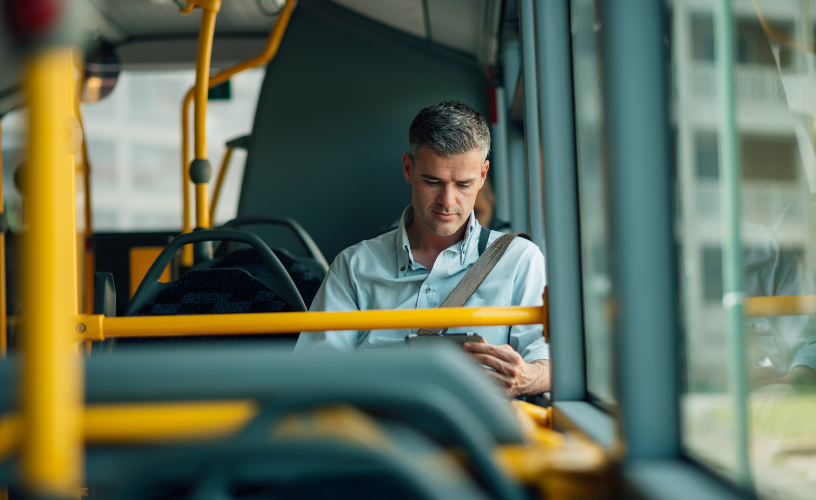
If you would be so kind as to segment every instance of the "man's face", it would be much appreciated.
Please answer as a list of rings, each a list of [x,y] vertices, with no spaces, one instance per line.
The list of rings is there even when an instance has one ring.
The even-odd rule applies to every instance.
[[[437,236],[451,236],[465,224],[473,208],[477,194],[484,183],[489,165],[489,161],[483,161],[481,151],[477,148],[451,158],[445,158],[423,147],[417,153],[413,161],[406,152],[403,156],[404,177],[412,186],[412,203],[417,217],[430,232]]]

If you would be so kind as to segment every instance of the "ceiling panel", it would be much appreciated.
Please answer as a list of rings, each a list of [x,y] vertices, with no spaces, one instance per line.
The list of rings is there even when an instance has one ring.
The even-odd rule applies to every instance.
[[[90,0],[91,4],[97,9],[108,24],[123,34],[124,38],[159,37],[186,35],[197,35],[201,18],[201,10],[197,9],[191,14],[181,14],[177,4],[171,0]],[[244,34],[269,32],[276,17],[264,15],[258,8],[256,0],[231,0],[223,2],[216,21],[216,34]],[[275,0],[264,0],[264,5],[273,6]]]
[[[334,2],[354,11],[387,25],[422,38],[427,37],[422,0],[333,0]]]
[[[489,42],[498,23],[490,21],[499,10],[496,6],[500,0],[330,0],[335,3],[376,21],[404,32],[473,55],[483,65],[490,63],[494,49]],[[88,0],[95,10],[90,17],[103,36],[115,42],[123,42],[141,39],[194,38],[198,33],[201,17],[201,8],[188,15],[181,14],[176,0]],[[276,17],[265,15],[258,7],[258,0],[224,0],[216,24],[216,35],[265,36],[272,26]],[[271,11],[285,0],[259,0]],[[489,5],[493,14],[488,16]]]
[[[485,13],[485,0],[427,0],[430,29],[430,39],[434,42],[472,54],[476,57],[480,51],[480,39],[483,28]]]

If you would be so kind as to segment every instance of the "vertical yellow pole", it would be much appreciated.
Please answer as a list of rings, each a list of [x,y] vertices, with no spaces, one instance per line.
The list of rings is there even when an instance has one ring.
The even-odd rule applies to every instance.
[[[182,106],[182,210],[182,234],[186,234],[192,231],[190,208],[190,188],[191,180],[189,174],[190,158],[189,135],[189,105],[193,98],[193,92],[188,92],[185,96]],[[186,267],[190,267],[194,264],[193,248],[190,244],[182,248],[182,265]]]
[[[91,166],[87,148],[87,141],[80,106],[85,78],[84,61],[80,60],[75,64],[79,73],[74,98],[74,113],[83,134],[81,146],[81,152],[82,162],[81,167],[77,166],[77,172],[81,172],[83,176],[84,206],[84,220],[82,248],[83,268],[83,276],[82,285],[84,304],[83,309],[86,314],[93,314],[93,279],[95,268],[95,257],[92,242],[93,234],[91,192]]]
[[[0,357],[5,357],[7,353],[7,335],[6,282],[6,266],[5,243],[5,233],[0,231]],[[0,218],[5,216],[3,185],[3,171],[2,154],[0,151]],[[2,136],[2,123],[0,123],[0,139]]]
[[[194,165],[199,160],[207,160],[206,129],[206,117],[210,71],[211,55],[216,17],[220,6],[220,1],[216,1],[204,8],[202,18],[198,44],[195,91],[194,126]],[[207,183],[209,175],[196,175],[191,171],[190,176],[195,184],[196,206],[196,228],[210,228],[209,216]]]
[[[91,187],[90,183],[91,167],[87,152],[87,145],[84,136],[81,148],[83,163],[84,205],[84,230],[83,234],[84,254],[84,291],[85,303],[84,312],[91,315],[93,311],[93,278],[95,267],[95,257],[92,242],[93,235],[92,218]],[[82,120],[78,103],[76,109],[76,117],[79,122],[84,134],[84,125]]]
[[[56,498],[74,498],[79,490],[82,472],[81,408],[82,398],[81,360],[73,344],[75,316],[78,312],[76,288],[76,212],[74,156],[68,149],[69,125],[73,111],[73,79],[72,50],[67,47],[54,47],[35,53],[30,60],[27,78],[27,93],[30,105],[29,160],[26,173],[29,230],[25,238],[23,256],[25,328],[23,333],[24,359],[22,366],[24,429],[22,456],[23,479],[31,495]]]

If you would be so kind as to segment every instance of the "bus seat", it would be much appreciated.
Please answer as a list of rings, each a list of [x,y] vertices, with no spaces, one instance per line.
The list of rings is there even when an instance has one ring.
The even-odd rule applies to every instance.
[[[189,233],[175,238],[162,252],[148,271],[127,309],[126,316],[141,316],[306,311],[306,307],[296,286],[278,258],[257,236],[245,232],[226,230],[213,230]],[[159,282],[158,277],[177,251],[185,245],[204,241],[234,241],[250,245],[260,265],[267,268],[262,278],[253,276],[245,269],[223,267],[217,268],[206,267],[191,270],[178,279],[168,283]],[[117,339],[116,349],[138,346],[173,346],[194,344],[198,347],[209,344],[296,340],[298,333],[291,334],[259,335],[190,336]]]
[[[273,249],[273,251],[289,274],[301,295],[307,308],[309,308],[325,276],[325,272],[318,275],[286,251],[279,249]],[[214,269],[223,268],[232,268],[243,269],[256,278],[269,279],[271,275],[269,269],[257,253],[250,249],[243,249],[234,251],[221,258],[214,261],[210,267]]]
[[[193,486],[215,472],[229,474],[230,484],[268,485],[276,493],[289,492],[293,483],[332,484],[333,479],[358,477],[367,469],[378,477],[391,476],[393,460],[407,459],[416,466],[436,463],[433,447],[463,451],[473,478],[493,498],[520,498],[517,486],[501,473],[492,458],[497,444],[520,444],[526,441],[505,400],[477,365],[452,348],[370,353],[364,356],[313,355],[297,356],[268,347],[250,350],[234,348],[188,352],[129,353],[111,357],[90,357],[85,364],[86,404],[215,401],[252,399],[260,412],[234,436],[196,442],[135,443],[137,450],[126,443],[88,446],[86,471],[89,484],[104,486],[163,484]],[[317,422],[307,413],[336,405],[353,408],[378,427],[395,446],[396,456],[374,442],[364,443],[367,433],[359,433],[358,445],[319,433],[321,426],[306,424],[304,435],[273,433],[290,414],[304,414],[303,422]],[[15,387],[19,358],[0,363],[0,415],[14,408],[15,392],[2,390]],[[426,469],[415,478],[456,480],[458,475],[428,473]],[[447,491],[448,498],[459,498],[456,491]],[[480,490],[471,486],[468,498]],[[286,495],[273,498],[296,498]]]

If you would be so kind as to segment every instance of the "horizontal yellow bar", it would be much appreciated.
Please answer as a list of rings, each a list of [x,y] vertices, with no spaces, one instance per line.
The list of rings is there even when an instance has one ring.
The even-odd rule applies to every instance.
[[[87,406],[84,417],[84,427],[86,440],[91,443],[111,443],[161,441],[181,441],[225,437],[239,430],[258,413],[257,405],[251,400],[235,401],[153,403],[145,404],[116,404]]]
[[[744,316],[749,317],[769,317],[784,316],[807,315],[816,315],[816,295],[795,295],[787,296],[748,297],[744,299]]]
[[[175,442],[228,437],[243,428],[259,412],[256,403],[250,400],[212,401],[91,405],[85,408],[83,415],[83,426],[85,441],[96,444],[156,442]],[[22,419],[16,414],[0,415],[0,461],[20,447],[22,435]]]
[[[103,318],[102,329],[104,338],[200,335],[290,333],[308,331],[389,329],[432,328],[476,326],[539,324],[547,317],[542,307],[525,307],[514,306],[508,307],[417,309],[413,310],[377,310],[342,312],[295,312],[201,315]]]

